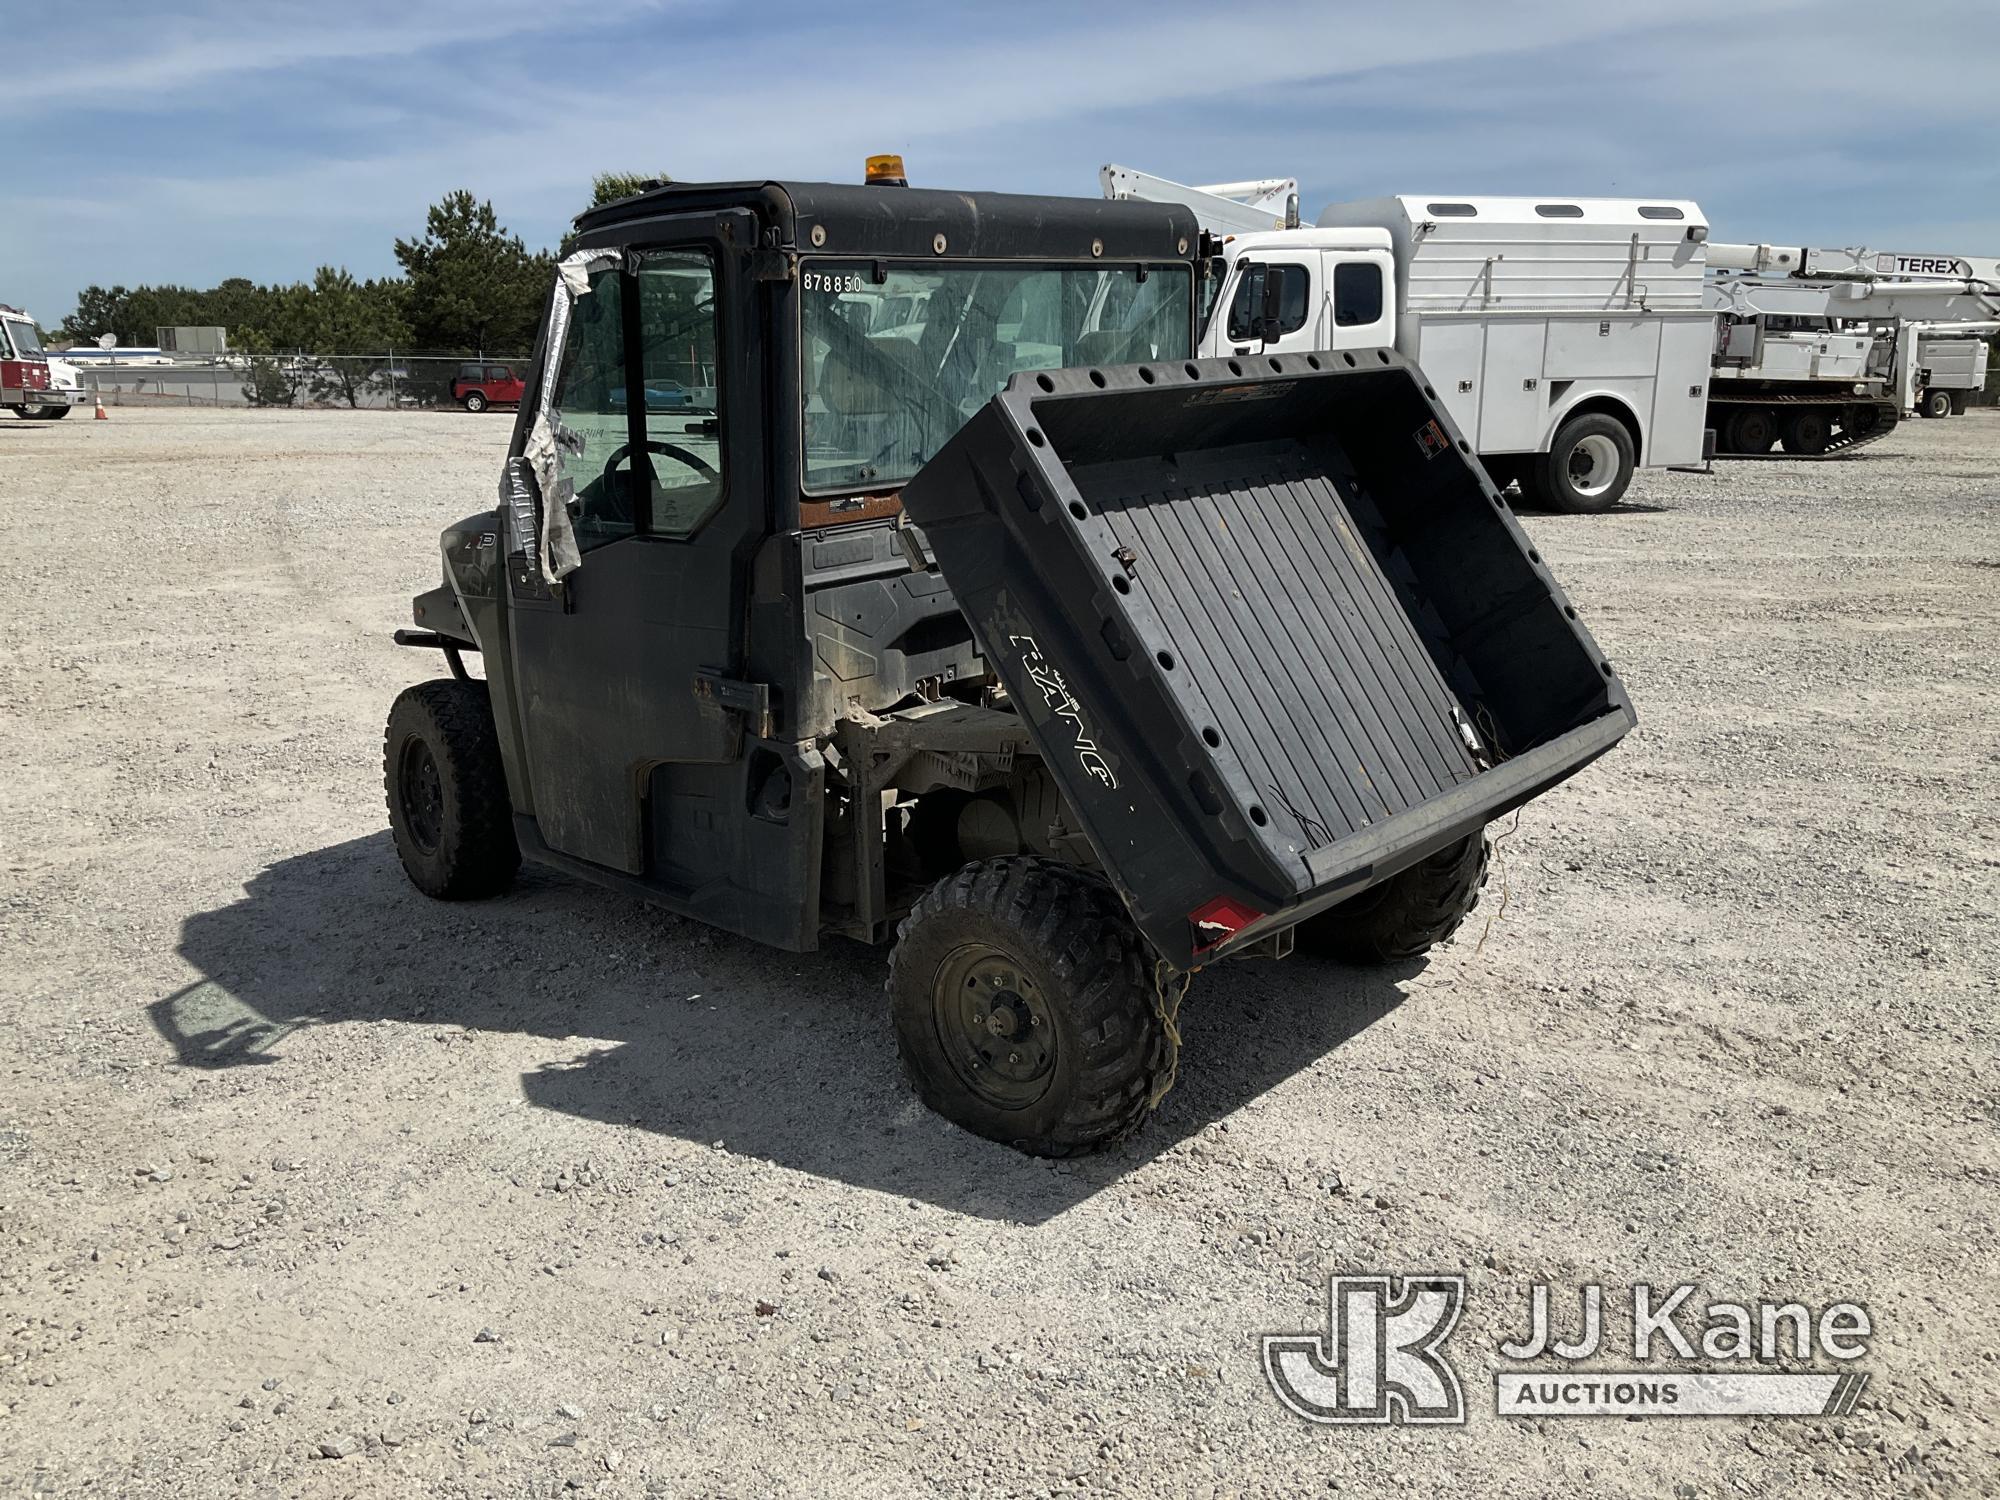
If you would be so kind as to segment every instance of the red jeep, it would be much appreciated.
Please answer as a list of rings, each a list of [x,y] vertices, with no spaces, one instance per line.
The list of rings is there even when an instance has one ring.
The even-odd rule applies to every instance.
[[[471,412],[481,412],[494,405],[516,406],[522,401],[525,388],[524,379],[507,365],[474,362],[461,365],[451,387],[451,398]]]

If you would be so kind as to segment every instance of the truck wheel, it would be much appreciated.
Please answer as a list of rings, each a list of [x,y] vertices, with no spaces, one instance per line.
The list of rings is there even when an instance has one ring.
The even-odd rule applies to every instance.
[[[1831,441],[1831,423],[1825,412],[1812,408],[1804,408],[1788,414],[1783,425],[1781,444],[1787,453],[1803,456],[1814,456],[1825,452]]]
[[[1962,390],[1950,392],[1950,414],[1954,416],[1960,416],[1965,414],[1968,404],[1968,393]]]
[[[25,419],[31,419],[36,409],[25,405],[15,405],[10,408],[18,418]]]
[[[385,781],[390,824],[399,857],[412,882],[427,895],[442,899],[475,899],[499,894],[510,885],[521,861],[486,683],[442,679],[410,687],[398,696],[389,716],[385,740]]]
[[[1607,415],[1591,412],[1565,422],[1548,451],[1530,458],[1522,475],[1523,494],[1544,509],[1573,514],[1599,513],[1608,510],[1622,498],[1631,480],[1637,462],[1632,437],[1621,422]]]
[[[484,394],[475,390],[465,394],[462,400],[462,404],[467,411],[475,414],[480,413],[487,409],[488,401]]]
[[[1927,418],[1943,418],[1952,414],[1952,399],[1950,393],[1944,390],[1932,390],[1925,393],[1920,406],[1921,414]]]
[[[1483,831],[1450,846],[1351,899],[1299,924],[1294,940],[1299,949],[1357,965],[1377,965],[1416,958],[1451,936],[1476,906],[1487,877],[1489,849]]]
[[[44,405],[32,413],[37,419],[49,421],[62,419],[68,415],[70,408],[66,405]]]
[[[1178,1037],[1161,1011],[1152,955],[1114,892],[1097,877],[1044,859],[1015,857],[971,863],[929,889],[901,925],[887,984],[899,1052],[918,1094],[930,1109],[976,1134],[1036,1155],[1060,1157],[1096,1150],[1135,1132],[1170,1086],[1178,1054]]]
[[[1765,409],[1752,408],[1737,411],[1729,417],[1726,428],[1726,448],[1729,452],[1748,455],[1767,454],[1777,441],[1777,424],[1772,414]]]

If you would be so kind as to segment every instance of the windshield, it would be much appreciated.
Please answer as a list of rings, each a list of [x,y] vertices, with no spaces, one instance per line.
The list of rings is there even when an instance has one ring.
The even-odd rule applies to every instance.
[[[982,265],[891,267],[878,283],[874,269],[820,262],[803,266],[805,484],[808,490],[899,483],[917,470],[1017,371],[1187,358],[1192,345],[1190,269],[1186,265],[1052,268]]]
[[[35,327],[31,322],[9,318],[0,321],[0,326],[11,339],[13,347],[19,357],[28,359],[44,357],[44,350]]]

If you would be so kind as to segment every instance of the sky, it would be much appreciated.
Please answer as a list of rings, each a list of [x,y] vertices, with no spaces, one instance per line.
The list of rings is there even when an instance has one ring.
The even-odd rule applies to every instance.
[[[0,298],[58,323],[83,285],[308,280],[318,264],[342,265],[361,277],[395,273],[392,240],[421,233],[427,204],[468,187],[532,246],[554,245],[601,170],[691,179],[858,179],[866,154],[900,151],[916,185],[1096,196],[1098,167],[1113,161],[1189,183],[1293,175],[1309,218],[1330,201],[1395,193],[1692,197],[1707,211],[1715,239],[2000,255],[2000,7],[1987,0],[1932,0],[1912,8],[1834,0],[1692,0],[1643,8],[1610,0],[1415,0],[1294,4],[1011,0],[1005,4],[599,0],[587,6],[517,0],[343,0],[306,6],[278,0],[94,0],[90,5],[10,6],[0,78],[0,129],[13,144],[0,171]]]

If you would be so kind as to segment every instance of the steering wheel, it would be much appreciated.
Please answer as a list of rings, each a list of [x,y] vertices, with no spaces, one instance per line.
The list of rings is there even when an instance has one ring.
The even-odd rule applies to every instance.
[[[628,487],[618,482],[617,466],[629,456],[632,445],[628,442],[617,447],[607,457],[597,487],[602,498],[590,508],[605,521],[621,526],[629,525],[634,517]],[[647,451],[671,458],[693,470],[704,479],[714,480],[719,477],[716,470],[697,454],[679,445],[656,439],[648,439],[645,444]]]
[[[716,470],[697,454],[681,446],[661,440],[648,438],[645,443],[645,450],[672,458],[694,470],[704,479],[714,479],[718,477]],[[628,457],[632,446],[629,442],[620,445],[608,455],[602,472],[607,492],[612,488],[610,482],[617,465]]]

